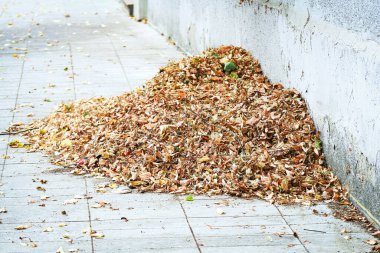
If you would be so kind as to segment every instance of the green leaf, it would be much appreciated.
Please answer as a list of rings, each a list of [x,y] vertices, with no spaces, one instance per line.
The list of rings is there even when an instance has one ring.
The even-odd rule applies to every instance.
[[[322,142],[319,140],[315,140],[315,147],[316,149],[321,150],[322,146]]]
[[[66,67],[65,66],[64,71],[68,71],[68,67]]]
[[[239,78],[238,74],[235,72],[231,72],[229,76],[232,78],[237,79]]]
[[[214,58],[219,59],[221,58],[217,53],[213,52],[212,55]]]
[[[66,112],[72,112],[74,108],[74,106],[71,102],[71,104],[64,104],[65,113]]]
[[[237,70],[237,66],[232,62],[227,62],[225,63],[224,64],[224,71],[226,72],[230,72],[236,70]]]
[[[186,196],[185,200],[188,201],[193,201],[194,200],[192,195],[187,195],[189,196]]]

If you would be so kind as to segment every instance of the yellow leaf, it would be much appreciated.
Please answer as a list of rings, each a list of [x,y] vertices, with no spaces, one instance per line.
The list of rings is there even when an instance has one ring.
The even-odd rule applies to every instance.
[[[261,169],[265,167],[265,163],[261,162],[259,162],[255,165]]]
[[[132,186],[140,186],[141,185],[145,183],[142,181],[131,181],[130,184]]]
[[[101,232],[91,231],[90,236],[97,239],[100,239],[104,238],[104,234],[100,233]]]
[[[205,156],[199,159],[198,160],[199,163],[202,163],[210,160],[211,159],[207,156]]]
[[[64,139],[66,140],[61,141],[60,146],[63,148],[68,148],[72,147],[72,141],[68,139]]]
[[[119,186],[115,183],[110,183],[109,186],[109,188],[114,189],[118,187]]]
[[[18,140],[14,140],[10,142],[9,141],[9,146],[13,148],[20,148],[24,147],[24,144],[22,143]]]
[[[23,230],[27,229],[31,227],[30,225],[21,225],[14,228],[17,230]]]

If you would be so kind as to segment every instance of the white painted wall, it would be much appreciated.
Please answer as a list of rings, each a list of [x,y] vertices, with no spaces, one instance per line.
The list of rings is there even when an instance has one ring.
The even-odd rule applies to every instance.
[[[328,163],[350,189],[353,196],[371,211],[374,219],[380,219],[380,65],[380,1],[376,0],[357,1],[353,0],[254,0],[252,4],[239,5],[239,0],[147,0],[147,14],[149,22],[159,30],[174,39],[181,48],[194,55],[209,47],[214,47],[224,44],[231,44],[241,46],[249,50],[261,63],[264,71],[273,82],[282,82],[285,86],[297,88],[305,97],[317,126],[321,132],[323,144]]]

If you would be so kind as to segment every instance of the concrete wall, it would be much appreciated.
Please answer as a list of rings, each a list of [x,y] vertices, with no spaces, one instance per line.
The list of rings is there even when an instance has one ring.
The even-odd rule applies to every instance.
[[[134,0],[134,15],[138,21],[142,19],[147,18],[147,0]]]
[[[273,82],[280,82],[289,87],[295,87],[302,93],[308,104],[316,124],[322,135],[323,145],[328,163],[335,171],[345,185],[349,187],[352,197],[368,216],[374,220],[380,221],[380,43],[380,0],[365,0],[361,1],[351,0],[253,0],[253,3],[240,5],[238,0],[148,0],[147,7],[148,21],[161,32],[174,39],[181,48],[190,53],[196,54],[207,48],[227,44],[237,45],[246,48],[260,61],[265,72]]]

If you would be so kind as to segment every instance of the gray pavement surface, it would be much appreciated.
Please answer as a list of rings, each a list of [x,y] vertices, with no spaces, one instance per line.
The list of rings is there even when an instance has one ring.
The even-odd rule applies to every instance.
[[[194,196],[194,201],[185,201],[183,196],[134,192],[128,193],[127,189],[115,185],[106,179],[72,175],[63,168],[50,164],[48,158],[39,153],[28,153],[22,149],[12,149],[7,146],[9,142],[23,137],[2,135],[0,139],[0,252],[211,252],[364,252],[369,252],[372,246],[363,242],[373,238],[360,226],[335,219],[326,204],[315,206],[279,206],[258,200],[247,200],[223,196]],[[148,25],[130,19],[122,3],[116,0],[1,0],[0,8],[0,132],[5,130],[11,122],[25,122],[48,115],[60,102],[102,95],[107,96],[116,95],[140,86],[170,60],[180,58],[184,55]]]

